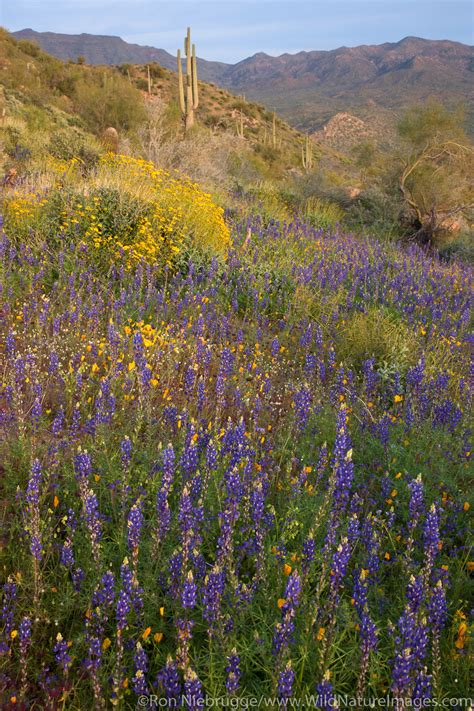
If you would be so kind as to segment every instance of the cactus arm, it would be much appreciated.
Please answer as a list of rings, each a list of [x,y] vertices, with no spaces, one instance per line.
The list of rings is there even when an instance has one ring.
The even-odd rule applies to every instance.
[[[179,103],[181,112],[184,117],[186,112],[184,92],[183,81],[183,73],[182,68],[181,53],[179,48],[177,52],[178,74],[179,98]]]
[[[188,28],[185,41],[186,53],[186,113],[185,117],[186,129],[191,128],[194,122],[193,94],[192,87],[192,60],[191,53],[190,32],[190,28]]]
[[[197,75],[197,64],[195,43],[192,46],[191,68],[192,74],[192,85],[193,103],[193,107],[196,111],[199,105],[198,78]]]

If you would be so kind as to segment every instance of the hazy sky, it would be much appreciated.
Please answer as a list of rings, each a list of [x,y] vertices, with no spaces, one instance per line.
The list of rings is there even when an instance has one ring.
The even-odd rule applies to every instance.
[[[83,32],[120,36],[128,41],[163,48],[173,53],[181,43],[186,26],[191,25],[199,56],[209,59],[234,62],[260,51],[274,55],[302,50],[321,49],[396,41],[408,35],[434,39],[449,39],[473,44],[473,0],[0,0],[0,24],[12,31],[29,27],[39,31],[51,31],[74,34]]]

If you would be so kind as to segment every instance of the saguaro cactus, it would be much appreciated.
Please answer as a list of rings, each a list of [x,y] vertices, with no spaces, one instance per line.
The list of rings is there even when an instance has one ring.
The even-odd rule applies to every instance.
[[[198,91],[197,68],[195,45],[191,45],[191,30],[188,26],[186,36],[184,42],[184,50],[186,58],[186,68],[185,85],[183,79],[183,71],[181,57],[181,53],[179,49],[177,53],[179,94],[179,100],[181,112],[183,118],[185,130],[186,131],[192,127],[194,123],[194,111],[198,108],[199,100]]]
[[[239,118],[236,123],[237,129],[237,134],[239,138],[243,139],[244,137],[244,127],[243,114],[241,109]]]
[[[148,91],[148,95],[151,96],[152,92],[152,83],[151,78],[150,67],[151,66],[147,65],[147,79]]]
[[[312,161],[313,157],[312,152],[312,146],[310,136],[306,135],[304,143],[302,147],[302,160],[303,168],[308,171],[312,169]]]

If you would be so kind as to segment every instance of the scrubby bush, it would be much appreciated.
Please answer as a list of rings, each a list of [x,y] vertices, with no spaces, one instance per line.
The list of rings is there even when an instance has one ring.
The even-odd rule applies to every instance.
[[[345,363],[350,363],[352,367],[360,368],[366,359],[374,359],[376,367],[391,371],[405,372],[408,367],[415,365],[421,353],[421,346],[412,327],[406,324],[397,313],[378,306],[374,306],[363,312],[354,312],[341,330],[338,340],[338,354]]]
[[[96,165],[99,159],[99,155],[97,151],[86,145],[83,136],[76,132],[72,131],[60,131],[52,134],[48,147],[48,152],[54,157],[64,161],[69,161],[75,158],[79,158],[84,167],[88,169]]]
[[[380,188],[372,187],[361,192],[352,202],[346,211],[345,225],[355,231],[365,230],[386,238],[396,238],[402,236],[404,231],[399,219],[402,204],[398,197],[389,194]]]
[[[122,130],[132,130],[138,127],[146,118],[146,112],[139,91],[117,73],[105,86],[100,86],[97,82],[93,83],[84,78],[78,81],[75,86],[74,97],[75,106],[86,124],[92,131],[101,132],[111,124]]]
[[[223,210],[214,203],[210,196],[184,176],[156,169],[151,163],[120,155],[108,154],[100,160],[98,167],[86,182],[81,181],[78,172],[79,160],[75,158],[67,164],[58,160],[55,171],[58,181],[40,200],[36,193],[17,195],[5,202],[5,229],[14,237],[31,241],[31,233],[39,246],[44,240],[51,247],[66,240],[71,243],[84,243],[93,247],[94,259],[107,269],[113,261],[123,264],[128,268],[143,260],[150,263],[171,266],[177,264],[192,251],[202,256],[223,253],[229,243],[230,235],[223,218]]]
[[[314,197],[310,197],[304,202],[302,212],[310,225],[327,230],[332,228],[343,219],[345,213],[336,203],[326,200]]]
[[[450,241],[440,247],[439,253],[441,260],[450,261],[456,259],[474,264],[474,230],[463,232],[456,236]]]

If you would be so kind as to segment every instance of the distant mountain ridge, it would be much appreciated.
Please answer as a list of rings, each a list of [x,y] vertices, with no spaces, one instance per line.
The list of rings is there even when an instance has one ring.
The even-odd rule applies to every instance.
[[[177,58],[165,50],[149,46],[128,43],[118,36],[96,35],[85,33],[74,35],[46,32],[37,32],[28,28],[11,33],[16,39],[23,39],[36,42],[44,51],[64,61],[72,60],[76,61],[79,56],[83,56],[88,64],[98,64],[115,65],[127,63],[136,64],[144,64],[152,62],[156,62],[167,69],[176,70]],[[210,62],[199,58],[198,63],[200,77],[204,81],[212,81],[222,74],[229,65],[218,62]]]
[[[474,47],[447,40],[428,40],[407,36],[399,42],[339,48],[325,51],[303,51],[296,54],[285,54],[275,57],[260,52],[235,64],[198,60],[200,78],[262,102],[279,113],[298,128],[313,131],[320,129],[336,112],[355,111],[363,116],[374,115],[378,106],[382,109],[401,110],[408,105],[434,97],[449,103],[465,101],[474,116]],[[164,50],[127,43],[119,37],[91,35],[66,35],[54,33],[38,33],[28,28],[12,34],[17,38],[35,41],[48,52],[62,59],[77,59],[77,55],[83,55],[88,63],[97,64],[145,63],[155,61],[169,69],[175,70],[177,59]]]

